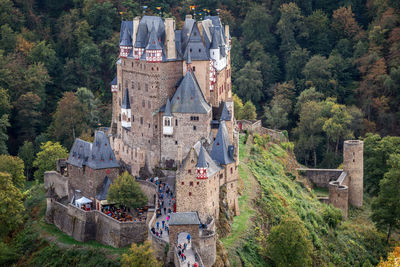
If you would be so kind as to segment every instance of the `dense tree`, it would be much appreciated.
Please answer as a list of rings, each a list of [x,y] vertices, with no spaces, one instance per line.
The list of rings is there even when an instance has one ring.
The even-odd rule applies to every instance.
[[[141,245],[135,244],[137,243],[132,243],[131,248],[130,248],[128,253],[122,255],[122,259],[121,262],[123,267],[145,267],[149,266],[160,267],[163,265],[155,258],[154,251],[151,247],[151,243],[147,240]]]
[[[91,91],[86,88],[82,87],[78,88],[75,94],[81,104],[85,106],[85,110],[87,110],[87,113],[86,124],[93,128],[97,127],[97,126],[100,121],[99,103],[100,103],[99,99],[95,98],[95,97]]]
[[[117,203],[126,206],[130,208],[136,208],[143,207],[147,202],[147,198],[139,186],[134,177],[129,174],[128,172],[124,172],[123,174],[119,176],[115,182],[110,186],[109,191],[106,199],[110,202]]]
[[[398,246],[396,246],[393,251],[388,253],[388,256],[386,260],[383,259],[382,258],[377,266],[378,267],[396,267],[400,261],[400,247]]]
[[[364,140],[364,152],[365,162],[364,166],[365,170],[365,174],[364,178],[366,190],[372,194],[376,194],[378,190],[380,181],[384,176],[384,174],[388,172],[390,167],[388,163],[390,155],[395,153],[400,154],[400,137],[396,137],[388,136],[382,138],[377,134],[367,134]]]
[[[264,109],[264,115],[266,119],[266,125],[271,128],[276,129],[285,129],[289,122],[288,119],[288,111],[281,105],[277,102],[273,102],[272,106],[265,106]]]
[[[234,115],[237,120],[238,120],[242,119],[243,115],[242,117],[243,107],[243,103],[241,99],[235,94],[233,94],[234,110]]]
[[[334,91],[336,88],[336,82],[333,81],[332,78],[331,66],[327,58],[320,55],[312,56],[303,69],[303,73],[305,77],[306,81],[306,85],[315,87],[318,91],[322,92],[326,96],[332,96]]]
[[[358,24],[354,17],[351,6],[347,7],[341,7],[333,12],[332,24],[331,25],[336,34],[340,38],[358,39],[362,37],[363,32],[361,28]]]
[[[299,8],[296,3],[290,2],[292,3],[282,4],[279,10],[281,14],[280,20],[278,22],[276,26],[277,28],[277,34],[279,34],[281,41],[280,50],[287,59],[290,53],[297,45],[297,37],[303,30],[304,17],[303,17]]]
[[[291,51],[285,64],[286,78],[287,81],[292,80],[296,84],[298,88],[303,89],[304,77],[302,71],[304,67],[307,63],[309,59],[309,56],[310,52],[306,49],[302,49],[301,47],[297,46]]]
[[[400,229],[400,154],[391,154],[388,163],[390,167],[389,171],[385,173],[384,178],[380,181],[379,192],[378,196],[374,198],[371,207],[373,212],[372,215],[372,219],[380,229],[383,229],[387,231],[387,242],[389,242],[392,232]]]
[[[4,155],[0,155],[0,172],[7,173],[11,175],[12,182],[14,186],[20,189],[24,188],[25,180],[26,180],[24,174],[24,162],[19,158],[14,156]]]
[[[17,112],[16,117],[16,121],[18,128],[18,139],[22,140],[26,140],[33,141],[37,134],[39,129],[38,128],[40,124],[41,115],[40,110],[40,104],[41,100],[39,96],[29,91],[28,93],[21,95],[18,99],[14,106]]]
[[[236,85],[233,90],[245,101],[252,101],[253,103],[257,103],[261,100],[263,96],[262,87],[262,78],[261,71],[258,70],[258,64],[247,62],[243,68],[239,72],[236,79]]]
[[[312,257],[313,247],[308,230],[305,227],[303,222],[298,219],[287,217],[282,220],[280,224],[272,227],[267,239],[267,255],[278,267],[282,266],[312,266]]]
[[[253,5],[247,13],[242,25],[244,45],[246,46],[257,39],[267,52],[269,51],[273,52],[276,45],[276,36],[272,33],[273,19],[269,13],[264,6],[260,5]],[[263,25],[263,27],[259,27],[259,25]]]
[[[256,108],[252,102],[251,101],[247,101],[244,105],[241,113],[242,119],[251,120],[255,120],[257,117]]]
[[[302,158],[306,164],[309,158],[309,154],[312,153],[313,164],[316,168],[318,160],[317,155],[317,150],[323,141],[322,128],[324,124],[325,120],[322,115],[322,107],[321,102],[310,101],[303,104],[299,116],[299,121],[296,128],[295,127],[294,132],[297,137],[295,149],[301,160]]]
[[[33,162],[35,158],[35,152],[33,143],[28,141],[24,141],[23,145],[19,148],[18,155],[19,158],[23,160],[24,164],[25,175],[27,180],[30,180],[31,178],[31,174],[33,166]]]
[[[67,158],[68,156],[67,150],[57,142],[55,143],[49,141],[42,144],[41,147],[41,151],[37,153],[36,158],[32,165],[38,169],[34,172],[34,179],[38,181],[43,181],[43,176],[46,171],[56,170],[56,160],[58,159]]]
[[[0,223],[3,227],[0,227],[0,238],[4,238],[9,232],[17,228],[22,221],[22,213],[24,209],[22,198],[23,197],[21,192],[13,183],[11,175],[8,173],[0,172]]]
[[[312,14],[305,18],[305,28],[304,37],[307,41],[307,48],[314,54],[320,54],[325,56],[329,53],[331,45],[330,43],[329,36],[330,31],[328,15],[321,10],[315,10]]]
[[[63,96],[59,102],[56,111],[54,115],[53,126],[53,135],[66,147],[71,147],[75,138],[79,136],[82,132],[86,130],[88,126],[87,127],[86,119],[88,115],[88,111],[84,104],[81,103],[78,98],[75,94],[71,92],[66,92]]]

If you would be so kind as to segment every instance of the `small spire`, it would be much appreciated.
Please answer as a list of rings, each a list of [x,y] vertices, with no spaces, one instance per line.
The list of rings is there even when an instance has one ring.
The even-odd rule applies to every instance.
[[[200,150],[197,163],[196,166],[198,168],[206,168],[208,167],[207,164],[205,157],[203,146],[201,144],[200,149]]]
[[[192,62],[191,57],[191,53],[189,49],[186,62],[187,66],[187,70],[191,72],[192,71],[191,64]]]
[[[171,103],[169,98],[168,97],[164,113],[164,116],[168,116],[170,117],[172,116],[171,111]]]
[[[130,109],[132,107],[130,106],[129,93],[128,88],[126,88],[124,97],[123,98],[122,104],[122,108],[126,109]]]

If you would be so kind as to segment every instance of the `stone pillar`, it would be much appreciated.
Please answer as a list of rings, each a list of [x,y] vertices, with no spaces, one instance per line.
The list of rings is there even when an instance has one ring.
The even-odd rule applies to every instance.
[[[173,18],[166,18],[165,21],[165,40],[166,54],[166,58],[169,59],[175,59],[176,57],[175,38],[175,31],[174,33],[175,27],[175,22]]]
[[[355,140],[348,140],[344,142],[343,157],[343,170],[347,173],[348,177],[349,197],[349,203],[353,206],[357,207],[361,207],[363,203],[363,141]]]
[[[329,189],[329,203],[334,206],[334,207],[342,210],[343,215],[344,219],[347,219],[348,213],[348,198],[349,192],[348,187],[344,185],[340,185],[339,182],[335,181],[334,182],[330,182],[328,187]]]

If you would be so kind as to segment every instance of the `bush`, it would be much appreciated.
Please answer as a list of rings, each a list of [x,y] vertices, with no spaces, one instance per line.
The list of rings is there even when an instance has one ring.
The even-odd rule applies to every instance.
[[[337,227],[343,218],[343,216],[341,210],[335,208],[330,205],[327,205],[322,214],[324,220],[330,227],[335,228]]]

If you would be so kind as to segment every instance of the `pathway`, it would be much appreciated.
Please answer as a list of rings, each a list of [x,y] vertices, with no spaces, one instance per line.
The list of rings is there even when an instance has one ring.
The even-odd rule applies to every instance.
[[[180,260],[180,266],[185,267],[191,267],[194,265],[195,261],[195,253],[193,249],[192,248],[192,243],[187,243],[187,233],[180,233],[178,236],[178,244],[180,244],[183,246],[184,242],[188,244],[186,249],[184,252],[185,257],[186,255],[186,260]]]

